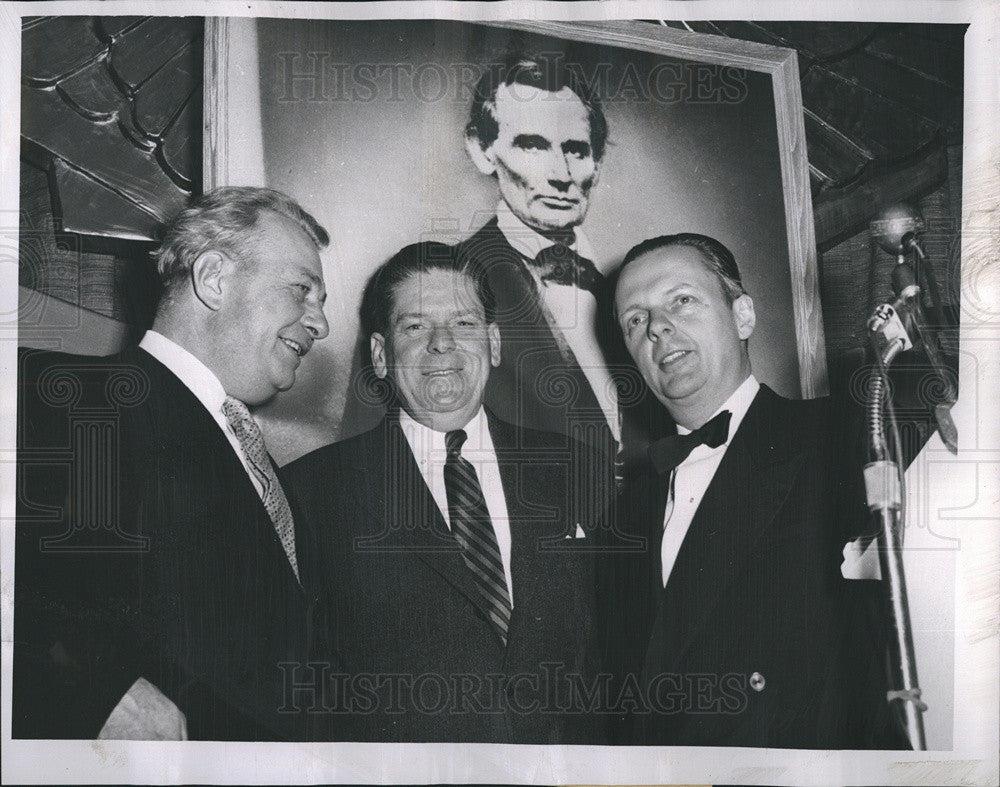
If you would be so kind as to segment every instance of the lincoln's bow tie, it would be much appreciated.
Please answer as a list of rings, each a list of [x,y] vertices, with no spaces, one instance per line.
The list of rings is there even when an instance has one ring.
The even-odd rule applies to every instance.
[[[543,249],[530,264],[536,268],[543,283],[552,283],[578,287],[590,291],[598,298],[606,279],[596,268],[592,261],[579,255],[565,244],[557,243]]]

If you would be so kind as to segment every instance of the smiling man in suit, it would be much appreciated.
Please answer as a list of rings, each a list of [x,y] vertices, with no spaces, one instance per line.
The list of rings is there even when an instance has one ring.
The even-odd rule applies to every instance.
[[[310,453],[285,468],[295,508],[315,533],[324,570],[330,625],[346,671],[333,682],[333,703],[350,721],[343,737],[356,740],[539,743],[601,742],[603,719],[570,705],[575,680],[592,686],[597,667],[594,645],[594,583],[590,535],[598,525],[609,483],[607,467],[592,451],[566,437],[509,425],[483,406],[484,389],[503,355],[493,295],[478,264],[445,245],[426,241],[406,247],[373,274],[362,301],[362,318],[376,375],[387,383],[389,415],[371,431]]]
[[[168,225],[156,257],[164,289],[152,327],[138,344],[106,359],[30,352],[22,362],[21,428],[33,450],[19,466],[22,494],[18,499],[14,734],[18,737],[245,740],[302,740],[310,737],[308,715],[296,710],[286,691],[289,667],[309,660],[314,599],[308,592],[308,539],[293,517],[257,423],[250,411],[293,385],[303,355],[329,332],[323,309],[325,291],[319,252],[328,242],[327,232],[286,194],[263,188],[225,188],[200,196]],[[32,464],[34,455],[67,456],[71,463]]]
[[[840,574],[841,547],[868,525],[858,460],[850,430],[828,399],[805,401],[784,400],[753,376],[747,346],[755,325],[755,304],[743,288],[734,257],[721,243],[704,235],[684,234],[651,239],[630,250],[622,264],[615,294],[616,316],[628,348],[646,382],[676,424],[676,434],[650,446],[648,467],[628,473],[620,501],[619,528],[647,539],[648,550],[615,557],[604,619],[622,658],[616,669],[638,679],[651,712],[634,715],[629,742],[650,744],[746,746],[831,749],[906,746],[890,716],[876,626],[869,619],[871,583],[847,583]]]

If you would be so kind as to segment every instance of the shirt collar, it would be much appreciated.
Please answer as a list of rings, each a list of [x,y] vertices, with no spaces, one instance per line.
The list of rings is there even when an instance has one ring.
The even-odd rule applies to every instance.
[[[401,407],[399,413],[399,424],[418,462],[423,463],[434,461],[441,463],[446,453],[445,432],[435,430],[415,420]],[[477,412],[463,428],[467,435],[467,439],[462,448],[462,454],[480,451],[493,451],[493,446],[484,409],[481,405]]]
[[[197,358],[187,350],[155,330],[148,330],[139,343],[139,347],[146,351],[171,371],[202,403],[214,415],[222,412],[222,407],[227,395],[221,383],[215,374]]]
[[[507,204],[502,199],[497,206],[497,221],[498,227],[510,245],[522,255],[532,260],[545,248],[552,246],[555,242],[545,237],[527,225],[513,213]],[[594,260],[593,250],[588,240],[580,227],[573,227],[575,241],[569,246],[583,258]]]
[[[737,430],[759,390],[760,386],[754,375],[750,374],[725,402],[713,413],[712,417],[725,410],[729,410],[731,414],[727,440],[723,445],[728,445]],[[689,434],[692,430],[677,424],[678,434]]]

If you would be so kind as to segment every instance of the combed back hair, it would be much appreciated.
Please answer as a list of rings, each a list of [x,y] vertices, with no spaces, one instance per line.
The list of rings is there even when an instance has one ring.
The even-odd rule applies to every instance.
[[[495,323],[495,298],[481,265],[469,255],[459,253],[455,247],[435,241],[424,241],[406,246],[378,268],[368,281],[363,295],[360,312],[361,324],[367,338],[376,333],[387,336],[398,287],[413,274],[440,270],[452,273],[457,280],[457,275],[465,275],[473,282],[476,294],[482,305],[486,322]]]
[[[724,244],[708,236],[694,233],[682,233],[678,234],[660,236],[643,241],[628,251],[618,271],[618,277],[629,263],[640,257],[659,250],[675,247],[690,247],[699,251],[706,266],[718,279],[727,302],[731,305],[737,298],[746,293],[742,283],[740,273],[734,256]]]
[[[488,67],[476,86],[470,109],[470,117],[466,127],[466,136],[477,140],[481,148],[486,149],[497,139],[499,127],[496,115],[496,97],[499,86],[516,84],[530,86],[550,92],[557,92],[566,87],[579,97],[587,110],[590,130],[590,143],[595,161],[600,161],[604,155],[608,133],[608,125],[597,93],[572,64],[564,63],[562,57],[541,55],[516,54],[507,57],[500,67]]]
[[[257,187],[228,187],[213,190],[196,198],[164,228],[161,245],[153,254],[164,290],[168,290],[189,276],[194,261],[205,251],[215,250],[243,260],[251,255],[258,233],[260,219],[267,211],[293,220],[307,234],[319,250],[325,248],[330,240],[326,230],[292,198],[277,190]]]

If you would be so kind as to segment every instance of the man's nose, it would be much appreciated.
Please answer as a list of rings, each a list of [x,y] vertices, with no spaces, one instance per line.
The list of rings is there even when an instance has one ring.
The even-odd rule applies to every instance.
[[[568,162],[566,156],[563,152],[556,150],[552,150],[549,155],[547,177],[550,181],[567,187],[572,181]]]
[[[448,352],[456,347],[452,332],[447,326],[438,326],[433,328],[430,334],[428,344],[428,351],[438,353]]]
[[[329,324],[323,312],[322,306],[318,304],[309,305],[301,321],[314,340],[319,340],[325,338],[329,333]]]
[[[673,323],[669,317],[665,310],[656,310],[651,313],[647,328],[647,335],[650,340],[655,342],[666,333],[672,333],[675,329]]]

